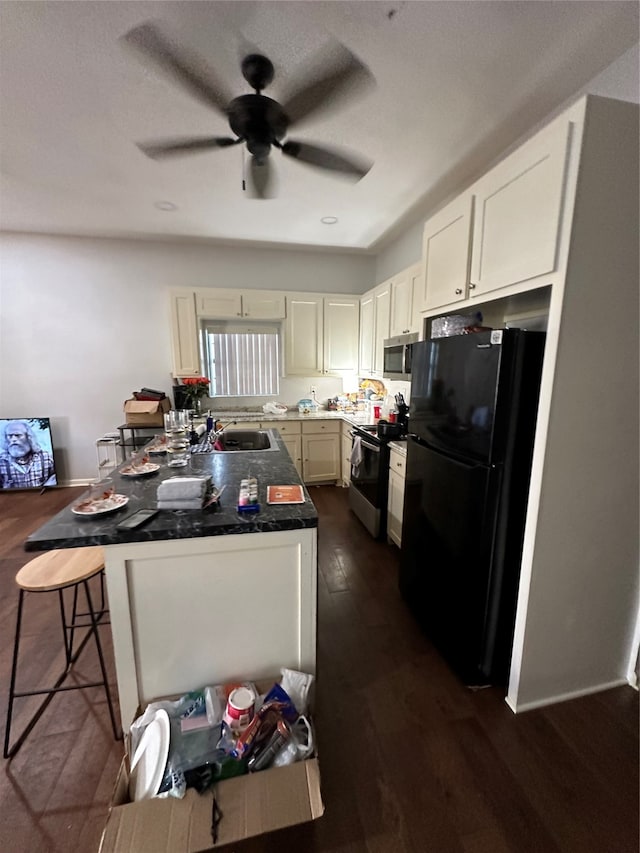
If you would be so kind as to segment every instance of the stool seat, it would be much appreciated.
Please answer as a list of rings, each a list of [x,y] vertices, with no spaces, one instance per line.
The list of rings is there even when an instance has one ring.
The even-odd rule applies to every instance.
[[[39,592],[61,589],[81,582],[91,577],[104,569],[104,550],[100,545],[68,549],[60,549],[42,553],[25,564],[17,573],[15,579],[17,585],[26,591]]]
[[[98,627],[106,623],[102,617],[109,612],[104,599],[104,549],[98,545],[78,548],[54,550],[42,553],[25,564],[17,573],[15,579],[19,589],[16,625],[7,712],[3,756],[11,759],[23,743],[55,695],[61,691],[80,690],[96,687],[104,688],[114,737],[118,740],[121,736],[117,727]],[[59,604],[63,641],[65,667],[52,686],[27,690],[16,690],[23,608],[25,598],[35,593],[45,593],[56,592]],[[100,667],[101,679],[97,681],[85,681],[63,684],[91,636],[94,640]],[[45,697],[26,724],[20,736],[10,745],[14,700],[39,695]],[[98,575],[101,603],[98,609],[94,608],[90,588],[90,580]],[[78,611],[78,592],[83,589],[88,612]],[[77,633],[87,631],[78,643]],[[69,598],[71,598],[71,613],[69,618]]]

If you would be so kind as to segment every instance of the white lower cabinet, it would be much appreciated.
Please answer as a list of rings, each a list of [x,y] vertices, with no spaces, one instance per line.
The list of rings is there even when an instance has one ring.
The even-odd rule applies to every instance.
[[[387,539],[401,548],[403,512],[406,468],[406,456],[398,450],[391,448],[389,467],[389,483],[387,513]]]
[[[333,481],[340,480],[341,476],[341,468],[340,433],[341,425],[340,421],[327,421],[302,422],[302,442],[303,478],[306,483]]]
[[[342,421],[341,434],[342,462],[342,482],[344,486],[350,486],[351,464],[351,457],[353,440],[351,435],[352,425]]]
[[[300,434],[295,435],[287,435],[282,437],[281,440],[288,451],[299,475],[303,480],[302,447],[302,438]]]

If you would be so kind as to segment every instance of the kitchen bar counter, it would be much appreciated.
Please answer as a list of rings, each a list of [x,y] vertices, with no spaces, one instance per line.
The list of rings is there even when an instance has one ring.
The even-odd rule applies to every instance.
[[[180,539],[199,537],[301,529],[317,527],[317,513],[306,490],[304,504],[274,506],[266,503],[267,485],[300,484],[300,478],[290,457],[275,431],[269,430],[271,441],[278,449],[244,452],[214,452],[207,454],[193,454],[188,467],[175,469],[167,467],[164,456],[151,457],[161,465],[159,472],[148,477],[126,478],[119,473],[126,462],[111,474],[116,492],[129,496],[128,504],[116,512],[95,519],[78,517],[67,507],[28,537],[24,547],[28,551],[60,548]],[[136,531],[117,531],[117,523],[138,509],[156,507],[156,489],[162,480],[175,476],[201,476],[211,474],[216,488],[226,487],[221,497],[219,508],[203,510],[164,511]],[[238,513],[236,508],[240,481],[250,476],[258,479],[259,513]]]
[[[116,491],[129,496],[127,506],[101,519],[76,518],[69,506],[28,538],[27,551],[101,544],[105,549],[105,569],[122,725],[128,731],[137,709],[158,698],[231,681],[274,677],[284,667],[315,674],[316,659],[317,579],[317,513],[305,488],[305,504],[271,506],[266,503],[267,485],[300,484],[299,476],[275,429],[270,432],[273,451],[226,451],[192,455],[189,466],[171,470],[163,463],[158,473],[145,478],[123,478],[118,470],[113,476]],[[164,478],[180,475],[212,474],[216,488],[225,486],[220,509],[164,511],[138,530],[125,533],[116,530],[117,522],[141,507],[155,507],[157,486]],[[260,512],[253,514],[238,513],[236,507],[241,479],[252,476],[258,479]]]

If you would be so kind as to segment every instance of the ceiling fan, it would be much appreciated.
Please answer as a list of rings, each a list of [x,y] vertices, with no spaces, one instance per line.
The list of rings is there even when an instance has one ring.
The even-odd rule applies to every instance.
[[[374,80],[369,71],[346,47],[339,46],[339,56],[329,64],[325,64],[315,76],[302,81],[282,105],[261,93],[274,78],[274,66],[268,58],[256,52],[248,54],[241,62],[242,75],[255,93],[231,98],[209,69],[205,70],[200,60],[173,46],[154,23],[144,23],[125,34],[123,41],[167,72],[192,94],[225,116],[234,136],[182,138],[173,138],[137,144],[141,151],[155,159],[226,147],[244,143],[250,155],[249,177],[254,197],[270,198],[270,154],[272,147],[280,150],[282,154],[312,166],[339,173],[356,180],[362,179],[373,163],[358,155],[347,154],[337,149],[286,138],[289,128],[325,106],[333,105],[346,94],[351,94]]]

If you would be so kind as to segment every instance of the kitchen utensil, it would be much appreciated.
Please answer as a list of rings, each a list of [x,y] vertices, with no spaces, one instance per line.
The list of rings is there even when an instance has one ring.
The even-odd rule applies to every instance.
[[[388,439],[401,437],[402,433],[402,428],[400,423],[393,423],[380,419],[377,424],[377,434],[379,437]]]

